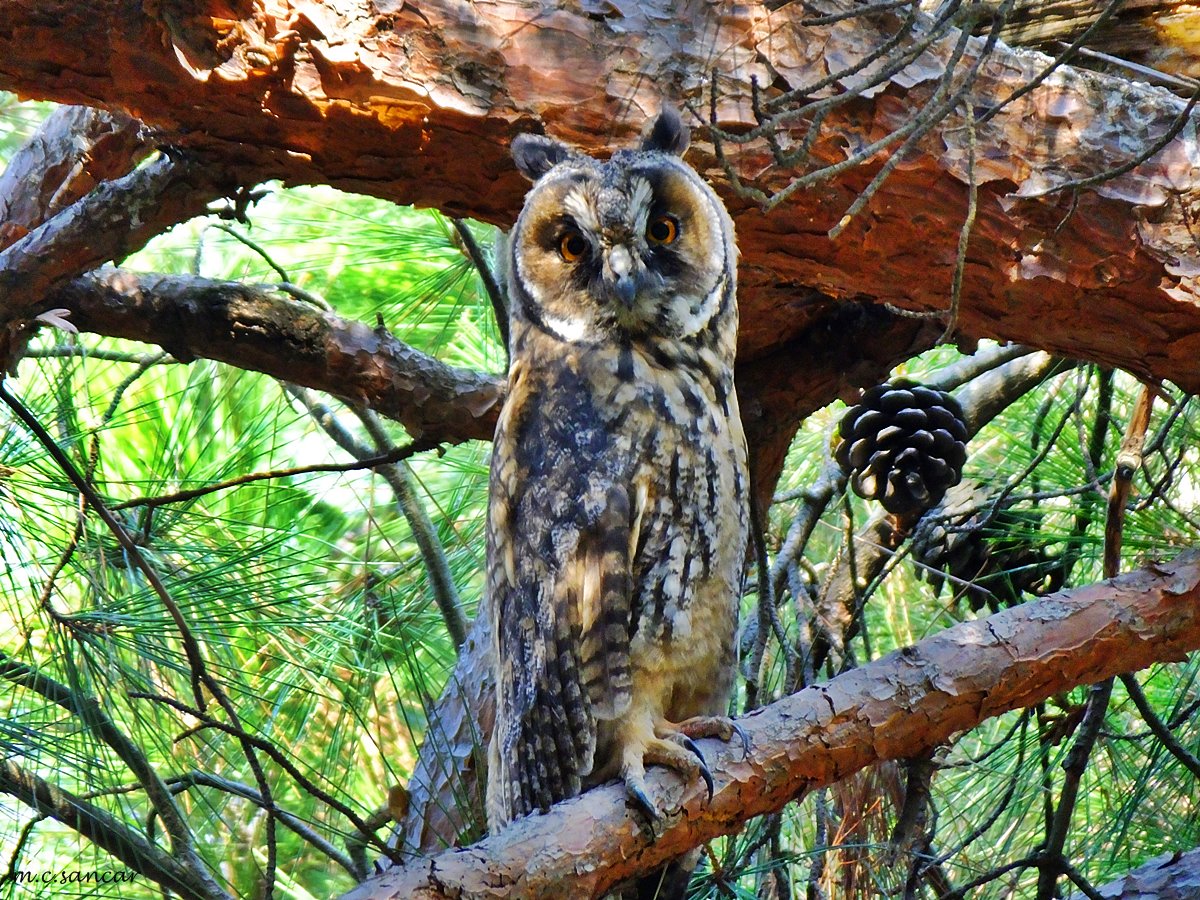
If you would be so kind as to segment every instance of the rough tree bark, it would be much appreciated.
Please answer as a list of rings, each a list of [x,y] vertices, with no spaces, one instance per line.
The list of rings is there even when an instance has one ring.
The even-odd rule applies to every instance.
[[[235,161],[243,177],[324,183],[502,223],[510,222],[525,188],[505,154],[512,134],[542,127],[593,150],[626,140],[663,100],[702,105],[714,70],[720,90],[718,121],[731,132],[753,125],[748,95],[751,76],[774,90],[798,87],[852,64],[886,40],[898,23],[894,14],[809,26],[807,5],[616,3],[602,13],[559,9],[547,2],[457,4],[433,0],[418,5],[366,0],[248,4],[162,0],[154,3],[0,0],[0,86],[25,95],[121,109],[139,116],[164,140],[216,160]],[[979,207],[957,323],[964,334],[1009,339],[1175,381],[1190,391],[1200,387],[1194,359],[1200,344],[1195,284],[1200,258],[1189,228],[1198,208],[1200,153],[1191,123],[1150,162],[1107,184],[1073,195],[1034,196],[1072,177],[1093,175],[1126,163],[1179,116],[1183,102],[1165,91],[1068,69],[1013,103],[977,131]],[[968,128],[956,113],[937,127],[837,241],[825,236],[883,160],[851,169],[821,189],[799,193],[768,215],[734,198],[742,254],[743,358],[752,360],[797,338],[839,300],[860,298],[923,310],[945,310],[966,197]],[[828,163],[905,124],[927,100],[952,51],[952,32],[885,86],[830,114],[813,152]],[[981,111],[993,106],[1041,71],[1046,57],[1001,49],[983,66],[970,102]],[[765,170],[764,147],[752,145],[736,160],[742,172],[777,188],[789,174]],[[700,139],[690,159],[724,186],[708,145]],[[829,0],[829,10],[850,10],[852,0]]]
[[[1136,869],[1098,889],[1101,896],[1107,900],[1191,900],[1200,894],[1200,848],[1186,852],[1170,853],[1154,858]],[[1084,900],[1084,894],[1071,894],[1069,900]]]
[[[1177,660],[1200,647],[1200,555],[1194,552],[1117,579],[1061,593],[948,629],[919,643],[776,702],[739,720],[751,739],[751,752],[743,759],[740,747],[711,740],[702,747],[716,774],[716,791],[710,803],[700,782],[684,787],[676,775],[657,768],[648,776],[657,808],[676,809],[656,836],[647,836],[625,804],[622,787],[610,784],[514,824],[493,838],[392,870],[346,894],[344,900],[409,900],[457,897],[498,898],[597,897],[613,886],[714,837],[734,832],[749,818],[779,809],[808,790],[833,783],[870,764],[884,760],[916,757],[988,718],[1041,701],[1061,691],[1166,660]]]

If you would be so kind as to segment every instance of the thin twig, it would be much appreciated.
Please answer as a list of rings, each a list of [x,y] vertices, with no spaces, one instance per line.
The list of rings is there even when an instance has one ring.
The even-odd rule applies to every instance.
[[[411,468],[402,460],[387,466],[383,474],[391,487],[425,565],[431,590],[456,650],[465,642],[469,628],[444,548],[435,527],[417,493]],[[370,410],[355,410],[379,450],[391,447],[390,441],[378,418]]]
[[[1120,677],[1128,695],[1154,735],[1161,741],[1166,749],[1196,777],[1200,779],[1200,759],[1186,749],[1154,711],[1140,685],[1132,674],[1125,674]]]
[[[947,64],[946,72],[930,99],[929,104],[908,125],[898,130],[896,134],[907,132],[904,142],[894,151],[868,185],[864,188],[839,221],[828,233],[831,240],[839,236],[852,219],[863,210],[894,169],[898,167],[921,139],[938,124],[961,102],[967,97],[985,60],[989,57],[998,39],[1000,28],[1015,0],[1005,0],[994,14],[993,24],[983,47],[964,75],[961,85],[943,100],[942,95],[951,89],[954,72],[968,45],[970,33],[964,28]]]
[[[78,358],[137,364],[144,364],[150,359],[161,365],[177,365],[181,363],[166,353],[155,353],[139,354],[102,348],[91,348],[77,345],[61,344],[53,347],[29,350],[25,355],[29,358]]]
[[[156,507],[190,500],[212,493],[260,481],[313,473],[337,473],[376,468],[401,461],[419,453],[437,448],[442,441],[431,439],[424,439],[396,448],[389,452],[347,463],[318,464],[251,473],[198,488],[179,491],[169,494],[138,498],[112,505],[109,509],[118,510],[134,507]]]
[[[192,771],[187,773],[169,778],[167,782],[173,793],[180,793],[194,786],[207,787],[248,800],[261,808],[265,808],[262,796],[251,786],[200,771]],[[364,880],[369,874],[366,869],[355,865],[352,860],[296,816],[280,809],[278,813],[280,823],[343,868],[358,881]]]
[[[264,738],[244,731],[240,727],[214,719],[203,710],[170,697],[139,691],[129,691],[128,697],[162,704],[197,719],[201,724],[189,730],[188,734],[209,728],[222,732],[249,743],[273,761],[291,777],[299,787],[343,816],[378,849],[394,862],[402,863],[400,856],[381,839],[372,832],[368,823],[350,808],[306,777],[284,753]]]
[[[12,795],[41,814],[53,818],[85,837],[135,871],[189,900],[233,900],[206,872],[196,871],[149,841],[138,832],[106,811],[26,770],[10,759],[0,760],[0,791]]]
[[[950,341],[956,329],[961,299],[963,276],[965,269],[969,240],[976,219],[978,195],[978,185],[976,177],[976,127],[972,104],[966,103],[966,126],[968,141],[968,159],[967,163],[968,197],[967,212],[960,230],[951,287],[951,299],[945,329],[938,343]]]
[[[461,647],[469,630],[460,598],[445,553],[433,524],[416,494],[411,469],[400,460],[378,467],[378,473],[387,481],[408,524],[427,571],[431,590],[456,650]],[[285,385],[286,392],[303,406],[320,428],[346,452],[361,459],[369,458],[371,450],[353,437],[328,406],[313,399],[305,389],[292,385]],[[365,410],[356,412],[379,449],[387,449],[389,454],[396,452],[375,414]]]
[[[473,233],[463,220],[452,217],[450,220],[479,276],[491,304],[496,325],[506,352],[506,359],[510,352],[509,343],[509,329],[507,295],[501,284],[497,281],[487,260]]]
[[[172,799],[171,793],[140,748],[127,736],[105,712],[98,700],[86,696],[0,651],[0,677],[13,684],[34,692],[78,717],[99,741],[113,750],[135,777],[166,827],[174,853],[192,865],[199,865],[199,858],[195,855],[193,836],[185,820]]]
[[[230,226],[220,223],[215,223],[208,226],[208,227],[225,233],[251,250],[261,258],[279,277],[282,282],[291,283],[291,279],[285,269],[273,259],[269,253],[259,244]]]
[[[1081,779],[1102,726],[1113,688],[1113,678],[1092,685],[1085,712],[1072,745],[1063,764],[1064,782],[1043,850],[1039,855],[1037,900],[1053,900],[1059,875],[1068,874],[1077,885],[1081,882],[1069,873],[1073,871],[1063,851],[1077,799]],[[1133,476],[1140,466],[1142,452],[1156,389],[1145,384],[1127,427],[1120,451],[1109,499],[1105,528],[1103,571],[1105,578],[1113,578],[1119,573],[1125,506]]]
[[[1055,71],[1067,63],[1089,38],[1100,27],[1125,4],[1125,0],[1111,0],[1104,9],[1070,44],[1064,45],[1062,51],[1034,77],[1015,90],[1006,98],[987,110],[980,116],[978,124],[983,125],[1014,101],[1030,93],[1043,83]]]

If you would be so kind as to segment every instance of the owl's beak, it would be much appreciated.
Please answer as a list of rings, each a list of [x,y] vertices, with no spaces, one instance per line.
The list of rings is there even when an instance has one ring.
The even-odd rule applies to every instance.
[[[634,272],[633,258],[628,248],[619,245],[612,248],[608,255],[608,271],[611,277],[607,281],[612,292],[627,308],[631,308],[636,297],[638,289],[638,280]]]
[[[637,292],[637,283],[635,278],[631,275],[626,274],[617,277],[616,281],[612,284],[613,291],[619,300],[628,308],[632,308]]]

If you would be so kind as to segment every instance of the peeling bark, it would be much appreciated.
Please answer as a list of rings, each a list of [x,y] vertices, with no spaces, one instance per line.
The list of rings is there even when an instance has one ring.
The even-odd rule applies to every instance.
[[[800,24],[810,13],[805,4],[717,4],[617,3],[606,14],[556,8],[550,3],[348,2],[231,7],[223,3],[0,0],[0,86],[29,96],[122,109],[152,125],[163,139],[237,165],[243,174],[336,186],[500,223],[511,221],[525,188],[506,156],[514,133],[542,127],[595,151],[627,140],[663,99],[702,106],[713,67],[722,93],[717,118],[731,132],[750,126],[749,78],[775,90],[797,87],[851,64],[889,37],[897,21],[889,14],[819,26]],[[1130,173],[1073,197],[1037,192],[1121,165],[1168,128],[1183,102],[1166,91],[1067,69],[978,129],[979,211],[966,267],[959,325],[963,334],[1015,340],[1200,389],[1200,310],[1195,291],[1200,262],[1191,226],[1200,211],[1200,149],[1191,123],[1157,157]],[[957,234],[966,205],[966,127],[955,115],[934,130],[837,241],[825,236],[882,161],[852,169],[819,189],[799,193],[769,215],[733,200],[741,248],[742,355],[748,361],[789,343],[842,299],[885,301],[920,310],[946,310]],[[814,150],[827,163],[906,123],[927,101],[951,51],[951,34],[879,90],[832,113]],[[981,111],[1004,99],[1047,64],[1045,56],[1001,48],[984,65],[972,102]],[[763,170],[764,149],[754,144],[736,160],[740,170],[778,188],[789,174]],[[699,136],[690,159],[725,189],[709,148]],[[828,9],[852,9],[851,0],[828,0]]]
[[[700,781],[684,787],[676,775],[655,768],[647,777],[656,807],[673,810],[657,837],[647,837],[626,805],[622,788],[612,783],[554,807],[548,814],[531,816],[471,847],[451,851],[389,871],[347,893],[343,900],[384,900],[388,898],[520,898],[593,897],[714,837],[734,832],[748,819],[777,810],[809,790],[836,782],[874,762],[916,757],[956,734],[1007,711],[1035,704],[1061,691],[1160,662],[1180,660],[1200,646],[1200,553],[1193,552],[1112,580],[1064,592],[950,628],[919,643],[776,702],[739,720],[751,739],[751,753],[744,759],[739,746],[711,740],[702,745],[716,777],[716,792],[710,802]]]
[[[139,123],[125,116],[82,107],[60,107],[49,116],[35,134],[12,158],[0,176],[0,249],[6,247],[81,198],[100,183],[123,176],[151,150]]]
[[[1108,900],[1192,900],[1200,894],[1200,848],[1189,851],[1163,854],[1098,889],[1100,895]],[[1071,894],[1069,900],[1084,900],[1084,894]]]

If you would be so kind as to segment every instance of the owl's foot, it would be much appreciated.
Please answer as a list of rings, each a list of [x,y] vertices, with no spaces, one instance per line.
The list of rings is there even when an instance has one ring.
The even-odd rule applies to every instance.
[[[702,752],[686,734],[674,729],[662,730],[656,728],[655,732],[663,735],[651,738],[639,747],[627,748],[623,756],[621,775],[629,797],[651,823],[658,821],[662,816],[647,793],[644,778],[646,765],[661,765],[677,771],[689,782],[698,776],[704,780],[710,801],[714,792],[715,784]]]
[[[750,749],[749,737],[742,727],[729,717],[721,716],[697,716],[669,726],[678,732],[691,738],[716,737],[726,742],[730,742],[735,734],[739,737],[743,751],[743,759],[748,757]]]

